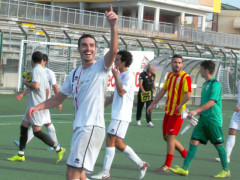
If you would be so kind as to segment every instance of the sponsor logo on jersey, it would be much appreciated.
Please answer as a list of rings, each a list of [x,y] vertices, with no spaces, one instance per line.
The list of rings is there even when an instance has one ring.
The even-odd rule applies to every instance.
[[[79,164],[79,159],[77,157],[74,162],[78,164]]]
[[[206,88],[207,91],[209,89],[209,85],[207,85]]]

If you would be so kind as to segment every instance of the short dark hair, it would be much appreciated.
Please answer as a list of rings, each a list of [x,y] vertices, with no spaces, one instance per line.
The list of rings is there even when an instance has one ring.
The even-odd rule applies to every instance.
[[[84,34],[79,38],[78,43],[78,47],[80,47],[81,40],[85,38],[90,38],[94,39],[95,43],[96,46],[96,40],[94,36],[90,34]]]
[[[41,62],[43,59],[43,54],[39,51],[35,51],[34,53],[33,51],[32,57],[32,61],[35,63],[41,63]]]
[[[121,55],[121,62],[125,62],[125,67],[128,67],[132,64],[133,58],[132,54],[128,51],[125,50],[121,50],[116,53],[119,55]]]
[[[43,54],[43,61],[48,62],[48,55],[47,54]]]
[[[212,74],[214,73],[215,69],[215,63],[211,60],[207,60],[203,61],[200,65],[202,67],[206,70],[207,68],[209,70],[209,74],[213,75]]]
[[[178,54],[174,54],[172,57],[172,61],[176,58],[181,58],[183,60],[182,56]]]

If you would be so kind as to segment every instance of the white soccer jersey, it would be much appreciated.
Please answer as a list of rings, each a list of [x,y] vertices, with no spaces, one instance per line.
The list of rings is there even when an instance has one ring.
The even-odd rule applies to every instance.
[[[40,64],[38,64],[33,68],[32,73],[32,82],[38,82],[39,84],[39,88],[38,90],[32,89],[30,89],[29,93],[29,97],[28,106],[31,107],[35,106],[41,103],[46,100],[46,89],[49,88],[47,77],[47,76],[43,68]]]
[[[134,96],[135,77],[133,73],[129,70],[126,71],[121,73],[118,76],[119,81],[122,86],[122,87],[126,92],[122,97],[120,96],[119,95],[117,91],[116,85],[115,85],[113,101],[112,106],[112,119],[115,119],[124,121],[131,122],[132,116],[132,111]]]
[[[39,89],[35,90],[36,89],[29,89],[29,95],[28,104],[28,108],[31,107],[35,106],[45,101],[46,99],[46,89],[49,88],[47,77],[46,73],[43,68],[40,64],[38,64],[33,68],[32,73],[32,82],[38,82],[39,84]],[[32,115],[32,117],[31,124],[35,125],[40,126],[43,124],[43,113],[45,110],[41,111],[39,111],[36,113]],[[23,119],[26,121],[28,121],[26,117],[27,110]]]
[[[56,77],[54,73],[51,69],[47,68],[45,68],[45,73],[46,71],[49,85],[49,94],[48,99],[50,99],[52,94],[52,86],[55,85],[56,85]]]
[[[108,75],[110,68],[106,69],[104,62],[104,57],[86,69],[82,69],[81,65],[76,71],[74,70],[70,73],[60,89],[60,92],[68,96],[73,93],[74,103],[73,103],[75,110],[75,118],[73,124],[73,129],[78,127],[93,126],[97,126],[105,128],[104,117],[104,106],[105,94],[107,86],[108,79]],[[73,78],[74,72],[75,74]]]

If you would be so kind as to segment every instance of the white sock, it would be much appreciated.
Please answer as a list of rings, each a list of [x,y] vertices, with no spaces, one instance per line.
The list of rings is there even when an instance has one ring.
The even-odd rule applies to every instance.
[[[31,141],[34,136],[32,127],[30,127],[28,131],[28,138],[26,144],[27,144]]]
[[[104,173],[108,174],[110,171],[111,166],[115,155],[115,147],[106,147],[106,151],[104,160],[103,169]]]
[[[236,136],[234,135],[229,135],[226,143],[225,150],[226,148],[227,158],[230,158],[231,153],[233,148],[235,144],[235,142]]]
[[[127,145],[124,151],[123,152],[126,156],[127,154],[127,157],[133,161],[135,163],[141,168],[144,164],[144,163],[133,150],[132,148]]]
[[[24,151],[18,151],[18,155],[24,155]]]
[[[48,126],[47,125],[47,129],[49,137],[57,144],[58,144],[56,133],[55,128],[53,124],[52,124]]]

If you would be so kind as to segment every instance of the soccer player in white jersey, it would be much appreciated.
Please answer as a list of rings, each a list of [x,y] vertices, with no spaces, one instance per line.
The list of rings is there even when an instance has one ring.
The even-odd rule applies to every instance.
[[[56,150],[57,154],[57,163],[59,163],[62,159],[65,149],[57,145],[57,143],[53,141],[50,137],[41,131],[41,127],[43,123],[44,116],[45,110],[35,113],[31,118],[27,118],[27,110],[21,124],[20,131],[20,141],[19,150],[18,154],[10,158],[7,159],[10,161],[25,161],[24,151],[28,137],[28,128],[31,126],[33,129],[34,136],[35,136],[51,147],[52,147]],[[49,93],[49,86],[46,73],[41,64],[43,57],[42,53],[38,51],[36,51],[32,54],[32,58],[31,61],[33,69],[32,70],[32,81],[28,82],[27,78],[24,78],[23,83],[24,85],[28,87],[28,91],[23,95],[29,94],[28,108],[35,106],[45,101],[46,99],[46,95],[47,89]]]
[[[78,50],[80,54],[82,62],[82,65],[71,72],[66,79],[57,95],[35,107],[29,108],[28,113],[28,118],[31,118],[34,114],[40,110],[52,108],[62,103],[65,98],[72,94],[73,94],[73,103],[75,111],[73,126],[73,135],[70,154],[67,163],[67,180],[86,180],[86,172],[89,173],[93,172],[95,163],[101,148],[105,135],[104,108],[104,102],[108,79],[108,74],[116,55],[118,48],[118,39],[116,22],[117,24],[118,16],[113,12],[111,4],[110,6],[110,11],[105,11],[106,18],[110,26],[111,38],[110,49],[101,59],[95,62],[96,46],[96,40],[91,34],[85,34],[80,37],[78,43]]]
[[[47,77],[49,85],[49,92],[48,99],[50,99],[52,95],[52,88],[56,96],[57,92],[58,94],[58,89],[56,79],[56,77],[54,73],[51,69],[47,68],[46,65],[48,62],[48,56],[45,54],[43,54],[43,60],[41,63],[42,66],[47,74]],[[47,109],[44,114],[44,125],[47,129],[48,134],[51,139],[56,143],[58,144],[57,136],[56,135],[56,131],[54,125],[52,124],[49,110]],[[34,136],[32,129],[33,128],[29,128],[28,133],[27,145],[30,142]],[[22,93],[17,96],[17,100],[20,101],[24,95],[26,93]],[[62,108],[62,104],[61,104],[57,107],[60,112]],[[18,146],[19,146],[19,141],[16,141],[15,139],[14,143]],[[51,147],[50,147],[46,149],[50,151],[53,150],[55,150]]]
[[[225,145],[225,149],[227,154],[227,160],[229,164],[230,162],[230,158],[232,150],[235,144],[236,136],[238,130],[239,132],[240,128],[240,80],[238,83],[238,102],[235,109],[234,108],[234,113],[233,113],[229,127],[229,133],[227,141]],[[220,162],[220,158],[216,158],[216,160]]]
[[[128,68],[132,62],[132,56],[130,52],[124,50],[118,52],[115,61],[115,67],[111,69],[115,80],[115,85],[114,94],[110,98],[105,101],[105,107],[111,103],[112,103],[111,123],[108,128],[107,134],[106,147],[106,152],[104,160],[103,169],[100,173],[90,177],[93,179],[106,179],[110,178],[110,168],[114,158],[115,154],[115,150],[116,148],[125,154],[129,158],[139,167],[140,173],[139,179],[143,179],[145,175],[147,169],[148,163],[141,160],[131,147],[127,145],[123,142],[130,122],[132,117],[132,111],[134,96],[135,77],[133,73]]]

